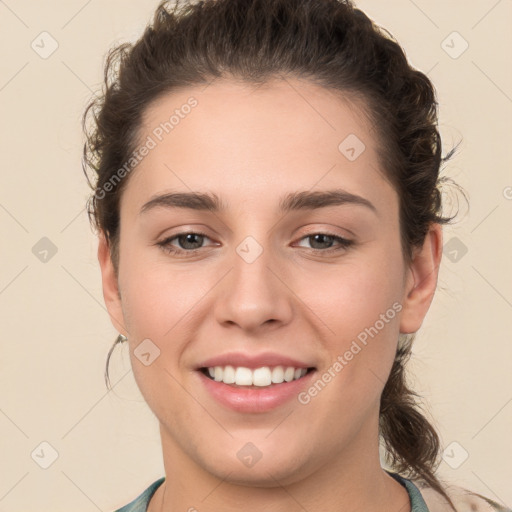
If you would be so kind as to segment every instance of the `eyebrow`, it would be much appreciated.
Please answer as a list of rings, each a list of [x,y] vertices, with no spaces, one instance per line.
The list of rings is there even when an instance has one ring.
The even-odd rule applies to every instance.
[[[313,210],[331,206],[345,205],[349,204],[363,206],[378,214],[376,207],[368,200],[358,195],[353,194],[341,189],[323,191],[302,191],[290,193],[281,198],[279,205],[279,213],[285,213],[290,211],[307,210]],[[179,208],[197,210],[208,210],[214,212],[221,212],[227,210],[226,204],[215,193],[183,192],[172,192],[156,196],[143,205],[140,211],[141,214],[158,207],[171,208]]]

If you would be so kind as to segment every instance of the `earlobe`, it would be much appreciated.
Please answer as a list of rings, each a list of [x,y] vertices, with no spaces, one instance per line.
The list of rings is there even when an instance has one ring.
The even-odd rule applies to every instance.
[[[402,313],[400,323],[400,333],[415,333],[420,327],[427,313],[435,293],[442,254],[442,229],[440,224],[433,223],[430,227],[422,247],[416,249],[413,254],[413,259],[409,266],[404,292]]]
[[[99,236],[98,255],[98,259],[101,271],[102,279],[102,285],[104,301],[112,323],[117,331],[123,335],[127,336],[122,309],[121,299],[119,291],[117,278],[112,261],[110,248],[104,232],[102,230]]]

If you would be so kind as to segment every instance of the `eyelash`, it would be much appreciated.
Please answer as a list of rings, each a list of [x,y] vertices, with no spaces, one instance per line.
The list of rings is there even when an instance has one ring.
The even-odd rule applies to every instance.
[[[185,253],[188,255],[182,257],[192,256],[196,254],[204,248],[190,249],[192,250],[179,249],[171,245],[171,241],[175,240],[181,236],[190,235],[197,235],[210,239],[205,233],[192,231],[178,233],[165,239],[157,244],[164,252],[178,256]],[[332,254],[331,253],[347,249],[354,244],[354,241],[326,232],[314,232],[303,237],[299,240],[302,240],[313,237],[317,235],[321,235],[333,238],[333,242],[338,242],[339,246],[334,248],[322,249],[317,249],[311,248],[310,250],[317,254],[322,253]]]

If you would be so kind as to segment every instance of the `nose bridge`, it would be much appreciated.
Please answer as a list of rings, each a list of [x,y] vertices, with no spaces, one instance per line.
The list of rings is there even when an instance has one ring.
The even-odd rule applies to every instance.
[[[250,235],[245,238],[235,249],[236,255],[233,256],[233,272],[234,278],[238,283],[238,291],[243,294],[257,292],[264,293],[268,293],[270,288],[274,288],[275,283],[272,282],[275,278],[270,269],[275,259],[272,255],[272,250],[269,246],[269,242],[264,239],[262,244],[254,237]]]
[[[232,269],[227,276],[220,295],[217,302],[216,313],[218,321],[222,323],[234,323],[244,329],[253,330],[270,321],[281,323],[289,322],[292,314],[291,295],[288,289],[277,275],[283,267],[278,260],[278,251],[273,251],[267,234],[263,232],[257,236],[247,235],[235,248],[230,261]]]

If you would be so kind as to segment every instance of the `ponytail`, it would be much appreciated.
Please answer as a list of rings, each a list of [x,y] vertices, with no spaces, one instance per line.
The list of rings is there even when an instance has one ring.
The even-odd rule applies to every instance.
[[[380,416],[380,433],[386,449],[386,462],[393,470],[407,478],[419,479],[439,493],[447,500],[453,510],[456,511],[454,504],[444,490],[440,481],[434,474],[439,464],[440,440],[434,427],[421,412],[418,403],[419,395],[409,388],[406,382],[405,366],[411,355],[411,349],[415,334],[401,337],[393,365],[381,397]]]

